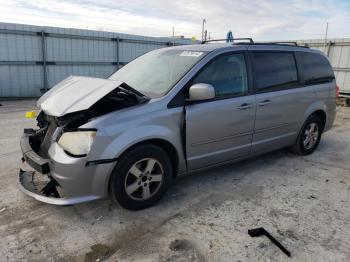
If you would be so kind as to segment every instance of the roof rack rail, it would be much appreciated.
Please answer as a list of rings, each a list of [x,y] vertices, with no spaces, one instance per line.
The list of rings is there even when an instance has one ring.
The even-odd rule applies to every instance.
[[[309,45],[305,44],[301,44],[301,45],[294,41],[279,41],[275,42],[276,41],[272,42],[259,42],[254,44],[257,45],[271,45],[288,46],[293,46],[305,48],[309,48]]]
[[[239,40],[240,41],[242,40],[249,41],[250,44],[254,44],[254,42],[252,38],[235,38],[231,40],[232,42],[235,41]],[[202,44],[206,44],[204,43],[212,42],[227,41],[227,39],[213,39],[211,40],[205,40],[200,43]]]
[[[309,45],[307,44],[303,44],[299,45],[296,41],[281,41],[261,42],[254,42],[252,38],[234,38],[233,41],[229,42],[230,43],[233,45],[269,45],[288,46],[294,46],[298,47],[309,48]],[[200,43],[202,44],[206,44],[204,43],[212,42],[227,41],[227,39],[213,39],[211,40],[205,40]],[[242,41],[240,40],[247,41],[249,42],[240,42],[234,43],[234,41]]]
[[[270,44],[285,45],[291,45],[298,46],[298,43],[294,41],[276,41],[278,42],[272,41],[274,42],[267,42],[265,43],[264,41],[264,44]]]

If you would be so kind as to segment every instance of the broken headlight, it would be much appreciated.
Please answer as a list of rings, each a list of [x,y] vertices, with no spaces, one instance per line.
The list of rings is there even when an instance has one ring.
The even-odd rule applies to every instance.
[[[75,156],[84,156],[88,154],[92,146],[94,139],[96,136],[96,131],[82,131],[78,131],[68,132],[64,132],[61,136],[58,141],[58,144],[68,153]]]

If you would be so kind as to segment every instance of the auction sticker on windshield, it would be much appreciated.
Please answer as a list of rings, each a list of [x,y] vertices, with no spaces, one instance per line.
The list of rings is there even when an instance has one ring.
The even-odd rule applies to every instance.
[[[180,56],[184,56],[197,57],[201,56],[203,53],[203,52],[186,51],[185,51],[183,51],[180,55]]]

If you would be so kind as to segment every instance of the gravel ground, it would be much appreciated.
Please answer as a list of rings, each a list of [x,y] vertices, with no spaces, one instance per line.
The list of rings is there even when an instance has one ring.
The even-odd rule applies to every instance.
[[[34,108],[34,101],[24,101],[10,102],[1,102],[0,113],[0,261],[205,261],[350,261],[350,108],[339,108],[336,122],[332,130],[324,134],[319,148],[314,154],[304,157],[296,156],[286,150],[281,150],[236,164],[185,177],[177,180],[159,204],[146,210],[134,212],[126,210],[115,204],[109,199],[73,206],[59,207],[41,203],[21,193],[17,186],[19,161],[21,156],[19,145],[19,138],[24,127],[34,126],[34,120],[24,119],[24,112]],[[291,251],[292,257],[288,258],[265,237],[251,238],[247,233],[248,229],[263,226]]]

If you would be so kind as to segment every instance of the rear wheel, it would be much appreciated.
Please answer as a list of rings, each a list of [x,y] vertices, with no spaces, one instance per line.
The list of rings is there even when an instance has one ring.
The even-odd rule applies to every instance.
[[[156,146],[150,144],[148,145],[142,145],[132,149],[125,154],[120,160],[116,168],[113,172],[111,180],[111,192],[114,200],[124,207],[131,210],[137,210],[146,208],[153,205],[160,200],[168,188],[172,175],[172,164],[167,153],[162,149]]]
[[[319,117],[315,116],[316,115],[311,115],[306,121],[303,126],[298,136],[297,140],[295,144],[292,148],[293,152],[294,152],[300,155],[307,155],[313,153],[317,147],[320,141],[323,127],[322,122]]]

